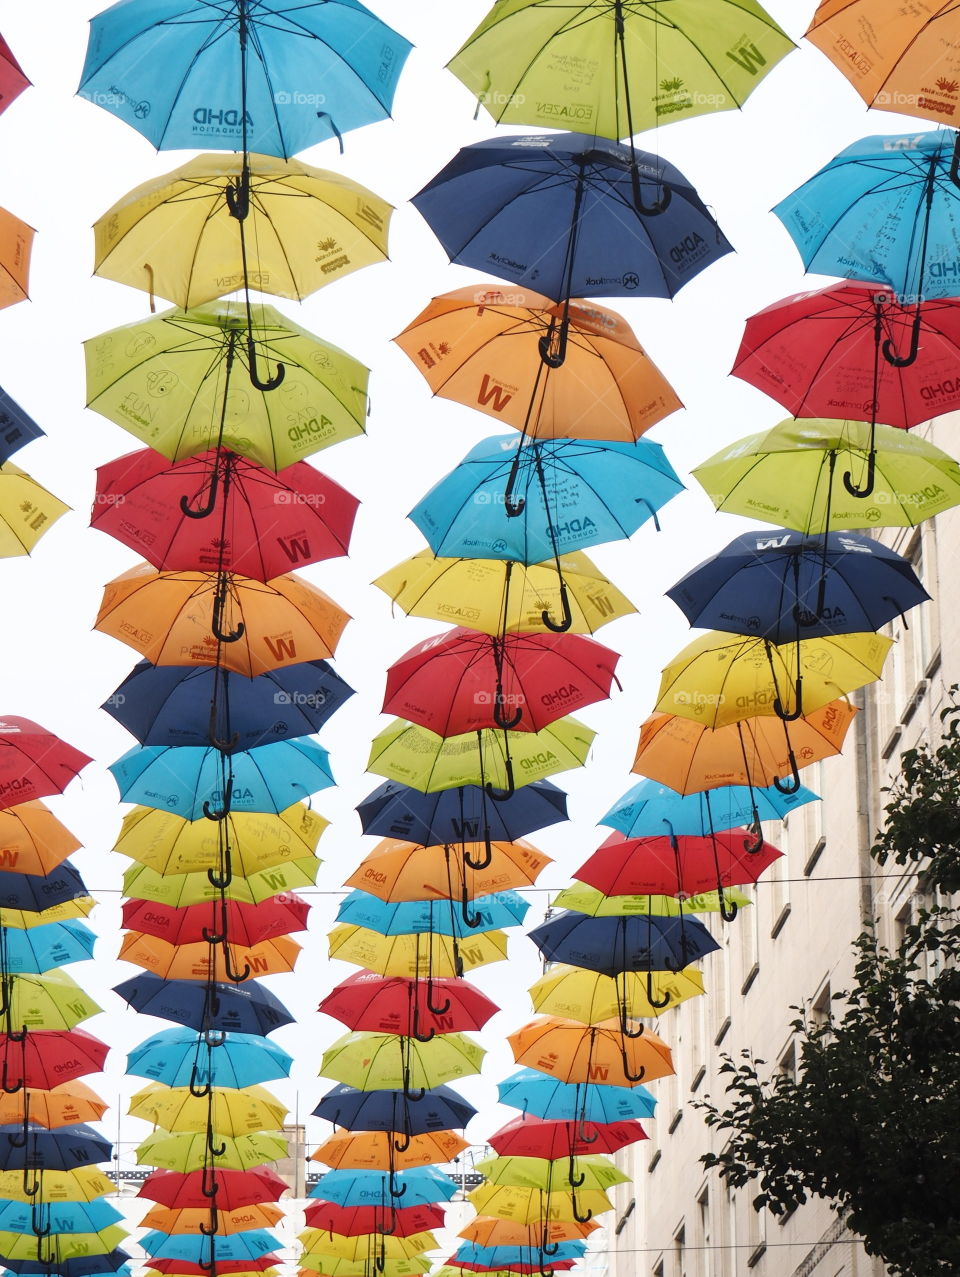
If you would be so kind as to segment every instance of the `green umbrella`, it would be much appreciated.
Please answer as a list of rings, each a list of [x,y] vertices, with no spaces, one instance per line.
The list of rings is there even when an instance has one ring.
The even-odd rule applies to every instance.
[[[321,1075],[363,1090],[403,1090],[409,1094],[478,1073],[486,1050],[461,1033],[438,1034],[425,1042],[407,1036],[359,1031],[343,1035],[324,1052],[319,1071]]]
[[[572,1158],[566,1157],[555,1160],[523,1156],[493,1156],[477,1162],[474,1169],[492,1184],[540,1189],[551,1191],[569,1187],[571,1179],[575,1187],[603,1191],[617,1184],[630,1182],[631,1177],[616,1167],[610,1158],[603,1155],[586,1155]]]
[[[714,913],[720,911],[719,891],[711,891],[681,898],[662,895],[607,895],[595,888],[575,880],[573,885],[561,890],[552,901],[553,907],[569,909],[596,917],[637,915],[675,916],[705,912]],[[736,903],[738,907],[753,904],[752,900],[736,889],[724,887],[724,898],[727,903]]]

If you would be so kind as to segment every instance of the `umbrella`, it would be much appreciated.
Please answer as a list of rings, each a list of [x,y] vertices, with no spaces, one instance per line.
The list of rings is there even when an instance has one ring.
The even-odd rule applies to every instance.
[[[554,907],[569,909],[596,917],[661,915],[672,916],[701,913],[717,913],[731,905],[748,906],[754,902],[736,888],[724,887],[722,896],[719,889],[697,893],[689,896],[682,894],[677,895],[637,893],[609,895],[582,882],[575,882],[557,893],[552,902]],[[749,831],[751,845],[754,840],[753,831]]]
[[[429,730],[401,719],[395,719],[373,739],[366,769],[427,791],[452,788],[464,784],[487,783],[509,797],[518,785],[584,764],[595,734],[572,717],[563,717],[537,732],[514,732],[485,729],[444,738]]]
[[[107,584],[94,627],[127,643],[154,664],[220,666],[251,677],[285,665],[331,657],[349,617],[324,593],[292,573],[275,578],[268,584],[226,573],[192,572],[160,572],[142,563]]]
[[[642,1086],[627,1088],[595,1083],[588,1085],[562,1082],[530,1068],[523,1068],[505,1078],[497,1087],[500,1102],[545,1119],[603,1124],[653,1116],[656,1101],[650,1091]]]
[[[548,1120],[524,1114],[506,1123],[490,1136],[488,1142],[498,1155],[545,1158],[555,1160],[561,1157],[591,1152],[614,1153],[630,1144],[648,1138],[639,1121],[624,1121],[606,1124],[588,1123],[583,1133],[576,1122]]]
[[[386,258],[386,231],[392,209],[381,198],[347,177],[290,160],[250,155],[248,216],[240,219],[230,211],[228,191],[236,191],[243,178],[244,156],[207,154],[196,156],[178,169],[133,188],[95,223],[95,274],[162,296],[185,310],[231,292],[247,284],[272,294],[298,300],[346,274]],[[247,271],[240,230],[256,245],[256,269]]]
[[[34,232],[32,228],[4,208],[0,208],[0,310],[28,298],[28,281]]]
[[[552,860],[526,841],[492,842],[488,848],[482,843],[462,843],[462,850],[453,850],[449,844],[425,847],[406,841],[385,839],[363,858],[358,867],[346,880],[345,886],[360,888],[385,900],[417,900],[432,897],[456,898],[465,890],[469,899],[486,894],[498,888],[520,888],[531,885]]]
[[[100,467],[90,524],[132,548],[161,570],[188,570],[200,568],[229,570],[264,581],[297,567],[346,554],[359,501],[305,461],[294,461],[278,474],[220,446],[171,464],[151,449],[140,450]]]
[[[227,1211],[242,1207],[253,1202],[260,1203],[277,1201],[289,1186],[276,1172],[265,1166],[245,1171],[230,1170],[218,1168],[213,1172],[217,1186],[216,1198],[219,1209]],[[151,1173],[143,1180],[137,1195],[170,1208],[197,1209],[204,1207],[209,1210],[210,1198],[203,1191],[207,1178],[202,1171],[183,1173],[159,1170]]]
[[[52,1030],[0,1035],[0,1075],[4,1089],[9,1095],[22,1087],[47,1089],[72,1081],[89,1073],[100,1073],[109,1048],[103,1042],[82,1030],[75,1029],[66,1031]]]
[[[538,1262],[546,1267],[548,1254],[550,1266],[581,1258],[585,1254],[586,1242],[570,1240],[558,1244],[556,1250],[543,1251],[539,1248],[517,1244],[512,1246],[504,1244],[486,1247],[471,1243],[460,1245],[450,1262],[457,1265],[472,1264],[477,1266],[477,1271],[491,1271],[507,1265],[514,1271],[520,1271],[517,1265],[523,1265],[523,1271],[539,1272]]]
[[[559,367],[541,359],[541,346],[562,321],[564,308],[538,293],[502,289],[488,284],[459,289],[436,298],[394,339],[420,371],[435,394],[468,405],[522,431],[522,435],[538,439],[568,437],[633,442],[651,426],[682,406],[621,315],[593,302],[571,300],[567,309],[568,327],[565,357]]]
[[[499,122],[544,127],[570,126],[597,137],[618,138],[702,113],[739,108],[758,82],[795,46],[756,0],[694,0],[661,13],[629,4],[584,0],[569,4],[540,4],[532,0],[493,8],[447,65]],[[590,74],[571,74],[573,65],[592,68]]]
[[[960,503],[960,464],[925,439],[890,427],[854,421],[812,419],[799,421],[788,419],[771,430],[743,438],[704,461],[692,472],[718,509],[790,527],[806,533],[879,526],[910,527]],[[859,482],[870,470],[871,452],[875,452],[873,498],[867,502],[850,494],[839,478],[849,472]]]
[[[0,811],[0,857],[5,868],[22,873],[46,875],[56,868],[64,859],[82,845],[41,801],[26,801]]]
[[[264,975],[293,971],[301,952],[301,946],[286,936],[261,941],[252,947],[234,943],[228,933],[217,933],[215,941],[207,940],[190,943],[171,944],[164,940],[135,931],[128,931],[122,941],[118,957],[166,979],[206,980],[223,978],[240,982],[251,974]]]
[[[46,925],[52,922],[73,921],[89,915],[95,907],[96,902],[88,895],[81,895],[40,909],[0,906],[0,926],[11,929],[27,930]],[[13,886],[12,877],[8,885]],[[26,876],[28,882],[31,876]]]
[[[508,634],[498,637],[459,627],[421,642],[388,668],[383,711],[403,717],[445,737],[495,727],[537,732],[564,715],[610,695],[619,654],[582,635]]]
[[[354,500],[344,489],[300,462],[316,451],[363,432],[366,414],[368,369],[355,358],[262,303],[251,307],[250,316],[237,301],[218,301],[184,311],[175,309],[98,335],[85,343],[87,405],[147,443],[170,462],[138,451],[100,467],[93,521],[145,554],[151,532],[160,534],[163,553],[185,552],[195,542],[203,547],[224,514],[239,544],[230,549],[261,562],[249,535],[260,527],[270,501],[293,508],[272,513],[295,534],[306,530],[329,555],[350,533]],[[218,517],[191,529],[156,503],[171,499],[179,511],[182,496],[193,510],[215,511]],[[258,384],[257,367],[284,367],[278,395]],[[275,562],[283,547],[272,546],[263,551]],[[136,521],[124,529],[121,514]],[[280,572],[297,564],[288,558]]]
[[[280,1129],[284,1123],[288,1108],[262,1087],[252,1086],[238,1090],[216,1088],[210,1096],[195,1096],[189,1087],[172,1088],[160,1083],[152,1083],[131,1096],[128,1112],[132,1116],[141,1117],[168,1131],[204,1131],[209,1121],[218,1133],[232,1136]]]
[[[170,1132],[159,1130],[140,1143],[136,1150],[137,1162],[181,1173],[199,1170],[210,1164],[211,1153],[209,1132]],[[216,1167],[238,1170],[246,1170],[287,1157],[288,1145],[286,1137],[280,1133],[260,1132],[244,1135],[232,1136],[216,1131],[216,1147],[223,1150],[214,1154]]]
[[[26,976],[11,976],[4,970],[0,978],[3,1014],[9,1017],[10,1023],[30,1029],[50,1030],[71,1029],[83,1020],[99,1013],[102,1009],[66,972],[50,971],[41,978]],[[5,939],[0,948],[1,954],[6,943]]]
[[[21,1087],[11,1094],[6,1092],[0,1093],[0,1123],[22,1123],[26,1114],[37,1124],[52,1128],[100,1120],[108,1107],[91,1088],[75,1080],[51,1088]]]
[[[326,1173],[310,1192],[309,1197],[319,1197],[336,1204],[357,1207],[379,1206],[388,1208],[403,1199],[403,1207],[421,1206],[452,1199],[461,1188],[452,1178],[434,1167],[422,1167],[391,1174],[379,1171],[336,1170]]]
[[[762,820],[782,820],[792,811],[812,801],[819,801],[819,797],[804,787],[792,794],[783,794],[774,787],[752,788],[740,785],[724,786],[687,796],[651,780],[641,780],[619,798],[597,823],[612,827],[628,837],[670,832],[679,835],[709,836],[712,832],[750,823],[758,828]]]
[[[0,1231],[14,1233],[33,1234],[35,1241],[38,1235],[45,1236],[51,1233],[94,1232],[107,1228],[125,1218],[116,1208],[103,1200],[94,1200],[89,1202],[29,1203],[6,1201],[0,1208]]]
[[[676,168],[658,156],[587,135],[564,134],[494,138],[465,147],[412,200],[454,262],[490,272],[521,288],[534,287],[553,300],[598,296],[671,296],[702,270],[732,249],[694,189]],[[567,326],[566,308],[556,332],[555,357],[562,353]]]
[[[408,935],[384,936],[377,932],[347,924],[341,924],[332,928],[328,935],[330,957],[369,969],[384,976],[431,980],[434,976],[458,977],[465,971],[506,959],[507,937],[501,930],[473,933],[463,940],[429,933]],[[462,907],[462,912],[472,919],[468,906]]]
[[[308,1228],[297,1235],[306,1254],[320,1254],[343,1259],[349,1262],[364,1261],[368,1256],[368,1251],[372,1244],[381,1259],[405,1259],[420,1255],[425,1251],[439,1249],[439,1242],[430,1230],[402,1238],[382,1234],[374,1241],[370,1238],[324,1233],[324,1230]]]
[[[318,1010],[342,1022],[351,1029],[400,1034],[416,1037],[426,1034],[479,1030],[499,1009],[494,1002],[469,982],[458,978],[432,978],[427,981],[403,977],[383,977],[371,971],[360,971],[337,985],[321,1000]],[[438,1011],[432,1010],[437,1004],[444,1009]]]
[[[31,83],[24,73],[6,41],[0,36],[0,112],[4,111]]]
[[[63,965],[91,959],[97,936],[81,921],[70,920],[21,930],[4,930],[0,935],[0,961],[4,974],[38,974]],[[34,898],[48,888],[52,898],[66,893],[77,894],[85,889],[70,865],[62,865],[53,874],[45,877],[22,875],[23,885],[12,881],[21,875],[0,872],[0,900],[10,904],[40,903]]]
[[[335,784],[328,767],[329,754],[309,736],[264,745],[227,756],[215,747],[135,746],[110,766],[123,801],[146,804],[195,820],[205,815],[214,821],[231,811],[284,811],[295,801]]]
[[[516,1222],[529,1224],[545,1218],[584,1220],[613,1209],[613,1204],[603,1191],[594,1189],[581,1192],[568,1186],[550,1192],[537,1188],[486,1183],[466,1194],[467,1199],[479,1213],[497,1215]]]
[[[215,1223],[217,1236],[224,1236],[256,1229],[275,1226],[284,1219],[284,1211],[267,1203],[241,1205],[228,1211],[209,1204],[201,1208],[188,1208],[153,1206],[140,1221],[140,1227],[155,1229],[169,1234],[188,1235],[210,1235],[211,1226]]]
[[[452,1163],[469,1146],[469,1142],[456,1135],[451,1129],[411,1136],[405,1148],[398,1150],[395,1146],[395,1132],[366,1132],[359,1134],[338,1134],[329,1137],[319,1145],[311,1155],[311,1160],[317,1160],[333,1168],[343,1167],[355,1169],[409,1169],[417,1166]]]
[[[22,804],[47,795],[63,792],[71,781],[92,759],[31,720],[16,715],[5,715],[0,722],[0,809]]]
[[[423,1094],[406,1092],[401,1089],[389,1090],[363,1090],[345,1084],[334,1087],[322,1097],[313,1114],[352,1131],[402,1132],[410,1136],[450,1129],[462,1129],[476,1114],[477,1110],[452,1089],[444,1085],[426,1089]]]
[[[676,972],[720,947],[703,925],[693,918],[643,917],[594,918],[570,911],[562,911],[531,931],[529,937],[547,961],[568,963],[610,976],[630,971],[646,973],[651,979],[647,992],[652,1001],[652,972],[667,970]]]
[[[209,1238],[170,1235],[156,1231],[149,1231],[140,1238],[139,1243],[151,1258],[168,1259],[181,1259],[190,1262],[203,1262],[214,1245],[217,1260],[252,1259],[274,1252],[278,1238],[264,1230],[251,1230],[225,1237],[218,1236],[214,1244]]]
[[[304,5],[296,0],[233,0],[212,10],[203,0],[168,0],[148,5],[141,0],[127,0],[94,17],[78,94],[104,107],[162,149],[192,148],[213,143],[232,150],[252,148],[283,157],[329,138],[389,117],[395,87],[411,45],[356,0]]]
[[[37,1170],[36,1175],[41,1185],[39,1193],[24,1193],[23,1172],[15,1171],[0,1172],[0,1198],[32,1205],[37,1197],[41,1197],[45,1204],[87,1202],[116,1192],[116,1184],[96,1168],[82,1166],[73,1170],[61,1171]]]
[[[199,1034],[188,1028],[171,1028],[157,1033],[136,1047],[128,1054],[126,1068],[128,1074],[147,1078],[177,1088],[188,1086],[193,1094],[208,1094],[210,1088],[240,1088],[287,1076],[292,1066],[292,1057],[280,1047],[262,1037],[245,1033],[208,1031]]]
[[[671,1052],[667,1044],[648,1028],[637,1036],[625,1035],[620,1017],[587,1026],[571,1019],[542,1015],[507,1036],[516,1062],[569,1083],[616,1085],[630,1087],[640,1082],[674,1074]],[[608,1187],[598,1182],[593,1187]]]
[[[69,508],[11,461],[6,461],[0,468],[0,558],[15,557],[29,554],[40,539]],[[2,269],[0,269],[0,297],[2,297]],[[0,230],[2,230],[2,216],[0,216]]]
[[[603,1190],[616,1184],[630,1182],[630,1178],[613,1165],[610,1159],[602,1155],[588,1155],[571,1160],[566,1156],[555,1161],[531,1156],[497,1156],[484,1158],[476,1163],[476,1168],[490,1183],[522,1187],[541,1188],[550,1191],[552,1187],[563,1187],[570,1181],[578,1188],[582,1183],[586,1190],[599,1189]]]
[[[310,905],[294,895],[281,895],[264,901],[255,906],[241,902],[225,901],[222,906],[199,905],[176,909],[137,899],[128,900],[123,903],[123,925],[157,937],[173,944],[188,944],[208,939],[211,932],[219,928],[227,932],[232,943],[252,946],[262,941],[305,929]]]
[[[72,1255],[66,1258],[45,1257],[41,1260],[16,1260],[3,1258],[2,1261],[12,1272],[48,1277],[53,1266],[58,1277],[97,1277],[101,1274],[116,1274],[120,1277],[129,1277],[130,1271],[125,1262],[131,1258],[123,1249],[115,1248],[108,1253],[100,1253],[83,1256]],[[67,1242],[65,1248],[69,1249],[71,1243]]]
[[[18,1260],[37,1263],[38,1271],[61,1272],[58,1257],[62,1255],[85,1258],[93,1264],[129,1236],[127,1229],[112,1224],[101,1231],[52,1233],[40,1239],[32,1232],[28,1234],[0,1233],[0,1254],[5,1265],[12,1260]]]
[[[387,935],[411,934],[433,932],[439,935],[461,939],[473,933],[521,925],[531,903],[515,892],[506,891],[474,899],[470,926],[455,908],[433,899],[405,902],[385,902],[370,893],[354,890],[342,900],[337,912],[337,921],[366,928]]]
[[[497,802],[490,799],[484,788],[477,786],[461,786],[428,794],[395,782],[385,781],[356,806],[364,833],[429,845],[480,839],[485,836],[501,841],[511,841],[535,830],[566,820],[566,794],[551,782],[547,780],[524,785],[509,799]]]
[[[606,542],[629,537],[684,488],[659,444],[643,439],[630,443],[573,439],[548,439],[525,444],[519,436],[491,437],[476,445],[458,466],[432,487],[409,514],[437,556],[509,559],[530,564]]]
[[[32,440],[43,437],[45,433],[33,418],[0,386],[0,474],[6,474],[4,466],[11,456]],[[0,36],[0,76],[3,68],[3,42]],[[3,110],[2,88],[0,88],[0,111]]]
[[[300,1259],[300,1273],[316,1272],[323,1273],[327,1277],[365,1277],[370,1268],[371,1258],[376,1264],[378,1256],[366,1257],[362,1260],[350,1261],[325,1253],[316,1251],[302,1255]],[[381,1259],[382,1267],[377,1270],[385,1277],[414,1277],[419,1274],[428,1272],[434,1263],[431,1259],[419,1256],[415,1256],[405,1259]]]
[[[126,895],[140,897],[166,906],[181,907],[219,901],[223,899],[254,904],[296,888],[313,886],[321,863],[314,855],[238,876],[239,870],[217,878],[222,882],[229,877],[227,886],[211,884],[210,871],[166,875],[145,865],[134,865],[124,873],[123,888]]]
[[[114,1146],[90,1126],[80,1124],[62,1127],[52,1131],[38,1124],[28,1121],[24,1123],[0,1126],[0,1165],[4,1170],[27,1168],[35,1169],[68,1170],[109,1160]]]
[[[187,980],[165,980],[146,972],[115,986],[115,991],[138,1013],[165,1018],[205,1033],[229,1031],[263,1037],[294,1019],[274,994],[254,981],[238,985],[215,982],[207,985]]]
[[[626,971],[610,976],[576,966],[556,963],[529,988],[531,999],[537,1011],[590,1025],[617,1017],[624,1025],[628,1020],[659,1016],[664,1009],[674,1007],[688,998],[705,993],[702,975],[694,966],[678,971],[659,971],[652,974],[649,998],[645,980],[633,972]]]
[[[397,1208],[392,1205],[380,1206],[343,1206],[321,1201],[314,1201],[306,1207],[304,1214],[306,1226],[346,1236],[357,1236],[388,1232],[391,1236],[402,1237],[426,1230],[443,1227],[444,1211],[440,1206],[430,1205]]]
[[[593,1220],[585,1222],[552,1220],[523,1225],[504,1219],[488,1216],[476,1216],[456,1235],[469,1239],[479,1245],[488,1246],[499,1244],[541,1247],[545,1238],[548,1244],[587,1236],[601,1227]]]
[[[366,1090],[401,1089],[414,1095],[419,1091],[479,1073],[486,1049],[460,1033],[439,1034],[424,1042],[399,1035],[364,1032],[351,1032],[337,1039],[322,1054],[319,1075]]]
[[[406,613],[469,627],[494,636],[511,631],[540,632],[550,629],[544,618],[564,617],[568,610],[571,615],[571,632],[592,633],[608,622],[637,610],[581,551],[561,556],[556,563],[525,566],[509,560],[466,558],[439,558],[423,550],[376,579],[374,584]]]

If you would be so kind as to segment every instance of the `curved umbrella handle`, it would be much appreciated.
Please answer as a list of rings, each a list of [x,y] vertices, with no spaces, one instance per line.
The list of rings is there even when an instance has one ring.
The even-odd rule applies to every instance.
[[[466,868],[479,871],[487,869],[490,865],[492,861],[492,844],[488,831],[484,836],[485,850],[484,854],[480,860],[473,860],[468,853],[463,852],[463,862]],[[492,790],[487,786],[487,792],[492,796]]]
[[[587,1131],[587,1123],[581,1115],[577,1122],[577,1130],[576,1137],[579,1142],[585,1144],[594,1144],[599,1138],[599,1132],[595,1131],[591,1134]]]
[[[523,512],[527,500],[523,497],[515,497],[514,492],[519,472],[520,458],[522,449],[518,447],[509,471],[507,484],[504,493],[504,505],[505,513],[508,518],[516,518]]]
[[[791,795],[797,793],[801,783],[794,753],[791,747],[788,755],[791,766],[792,774],[790,779],[775,777],[773,783],[777,790],[784,795]]]
[[[222,643],[232,643],[238,641],[245,632],[245,625],[241,620],[235,630],[231,631],[224,630],[224,611],[226,603],[226,590],[218,587],[214,599],[211,618],[211,630],[215,638]]]
[[[541,1244],[539,1249],[543,1255],[556,1255],[559,1250],[559,1243],[550,1243],[548,1230],[546,1224],[544,1230],[541,1240]]]
[[[225,1045],[227,1038],[227,1032],[224,1030],[206,1028],[202,1033],[203,1044],[212,1049]]]
[[[222,738],[208,734],[208,740],[211,747],[222,753],[230,753],[235,749],[239,741],[239,732],[234,732],[229,738]]]
[[[619,1025],[621,1034],[624,1038],[635,1040],[643,1036],[644,1032],[644,1025],[639,1021],[639,1028],[635,1030],[629,1027],[630,1020],[627,1014],[625,1005],[620,1002],[619,1009]]]
[[[503,802],[514,796],[516,790],[512,760],[508,757],[505,761],[505,768],[507,779],[507,787],[502,790],[495,789],[490,781],[485,783],[485,790],[489,797],[498,802]]]
[[[451,1005],[451,1001],[449,997],[445,998],[443,1004],[439,1006],[434,1006],[430,998],[430,993],[428,989],[426,1001],[428,1009],[433,1015],[442,1015],[449,1011]]]
[[[203,927],[201,933],[202,939],[209,944],[216,945],[222,944],[226,941],[228,933],[228,916],[225,900],[221,900],[220,917],[220,930],[216,933],[209,928]],[[213,885],[218,885],[215,881]]]
[[[727,923],[731,922],[736,918],[739,911],[739,906],[735,903],[728,904],[725,897],[723,886],[718,884],[719,911],[722,920]]]
[[[190,1095],[196,1098],[204,1098],[210,1095],[212,1091],[212,1086],[209,1080],[201,1087],[197,1087],[198,1069],[198,1065],[194,1063],[191,1070],[191,1074],[188,1086]]]
[[[24,1088],[25,1083],[25,1079],[22,1075],[13,1085],[9,1085],[8,1062],[5,1056],[2,1066],[2,1075],[0,1075],[0,1084],[4,1093],[10,1094],[14,1094]]]
[[[862,488],[856,486],[853,482],[851,471],[846,471],[843,476],[844,487],[849,494],[856,498],[866,498],[873,493],[875,485],[876,455],[875,450],[871,449],[868,459],[868,465],[866,479]]]
[[[412,1028],[412,1036],[416,1041],[424,1043],[431,1041],[436,1035],[436,1030],[432,1027],[425,1033],[421,1032],[415,1018]],[[404,1151],[402,1148],[396,1151]]]
[[[250,177],[249,168],[246,162],[246,154],[244,160],[239,178],[236,182],[228,182],[225,187],[225,197],[230,216],[241,222],[245,220],[249,214],[250,196]]]
[[[386,1266],[385,1256],[382,1250],[374,1256],[374,1266],[377,1272],[383,1273]]]
[[[798,675],[795,684],[796,709],[791,712],[785,712],[780,697],[776,696],[773,703],[774,710],[778,718],[785,722],[795,721],[803,716],[802,699],[802,675]]]
[[[29,1183],[28,1174],[29,1168],[24,1166],[22,1178],[22,1188],[26,1197],[35,1197],[40,1190],[41,1185],[39,1178],[35,1179],[32,1187]]]
[[[42,1223],[42,1203],[39,1210],[37,1204],[35,1203],[31,1205],[31,1231],[39,1238],[48,1236],[52,1231],[52,1222],[48,1216],[47,1223],[44,1227]]]
[[[204,800],[202,807],[203,815],[213,822],[220,823],[227,819],[231,812],[233,784],[233,777],[231,773],[223,792],[223,805],[219,811],[213,808],[208,800]],[[220,882],[215,882],[211,879],[213,885],[220,887]],[[229,879],[223,886],[229,886]],[[212,872],[208,870],[208,875]]]
[[[547,610],[542,611],[541,616],[542,622],[547,629],[555,633],[564,633],[570,630],[573,623],[573,619],[567,591],[566,583],[561,577],[560,588],[560,599],[562,612],[560,622],[554,622]]]
[[[502,687],[498,687],[494,695],[493,718],[496,726],[504,730],[514,729],[523,717],[523,706],[519,707],[514,715],[508,716],[505,712],[505,697]]]
[[[202,1235],[207,1236],[213,1236],[219,1232],[219,1219],[217,1209],[215,1202],[211,1201],[210,1212],[210,1224],[208,1228],[203,1222],[199,1222],[199,1230]]]
[[[884,340],[881,348],[884,359],[894,367],[900,368],[912,365],[916,360],[918,355],[921,321],[921,312],[918,304],[912,323],[909,348],[906,355],[898,355],[895,347],[890,337]]]
[[[588,1208],[585,1214],[581,1215],[578,1205],[575,1191],[571,1191],[571,1202],[575,1220],[580,1223],[587,1223],[593,1216],[593,1210]]]
[[[213,1157],[218,1157],[223,1156],[226,1152],[227,1147],[225,1143],[216,1146],[213,1142],[213,1133],[211,1129],[207,1136],[207,1148]]]
[[[228,889],[232,883],[233,879],[233,874],[232,867],[229,862],[223,874],[219,874],[216,870],[212,869],[207,870],[208,881],[216,888],[221,891]],[[221,821],[229,814],[229,810],[222,816],[208,816],[209,819]],[[206,804],[204,804],[204,815],[207,815]]]
[[[664,1008],[669,1005],[671,998],[668,992],[664,998],[660,999],[654,996],[653,979],[653,974],[652,969],[648,968],[646,975],[646,987],[647,999],[651,1006],[660,1009]]]
[[[25,1041],[28,1031],[28,1026],[24,1025],[17,1032],[11,1029],[7,1029],[4,1035],[8,1041],[16,1043],[21,1043]]]
[[[405,1081],[404,1090],[404,1098],[409,1101],[417,1102],[423,1099],[426,1093],[426,1088],[418,1088],[410,1089]]]
[[[631,1072],[628,1057],[625,1047],[621,1045],[621,1056],[624,1075],[630,1082],[642,1082],[646,1072],[645,1066],[640,1066],[639,1072],[635,1074]]]
[[[579,1175],[575,1174],[576,1167],[574,1154],[572,1150],[568,1160],[568,1182],[571,1187],[580,1187],[585,1183],[586,1177],[585,1171]]]
[[[393,1146],[397,1152],[402,1153],[406,1151],[410,1146],[412,1138],[412,1134],[408,1131],[403,1133],[401,1139],[394,1137]],[[394,1228],[396,1226],[394,1222]]]
[[[257,358],[256,345],[252,334],[248,334],[247,340],[248,366],[248,374],[252,385],[257,389],[263,392],[268,392],[274,390],[284,381],[286,368],[282,362],[278,362],[276,373],[271,377],[261,377],[257,368]]]
[[[220,1185],[216,1177],[216,1169],[210,1165],[205,1161],[202,1168],[201,1179],[201,1191],[204,1197],[212,1201],[218,1194]]]
[[[647,206],[644,202],[636,161],[631,160],[631,183],[634,207],[638,213],[644,216],[654,216],[663,213],[670,205],[672,198],[672,189],[667,185],[663,183],[661,196],[651,204]]]
[[[213,512],[216,506],[220,480],[219,467],[215,465],[212,471],[207,499],[203,506],[196,508],[192,507],[186,494],[179,497],[179,509],[184,516],[191,519],[203,519],[209,517]]]
[[[388,1187],[391,1198],[398,1199],[402,1198],[406,1193],[408,1185],[405,1183],[397,1187],[395,1173],[391,1171],[388,1180]]]
[[[569,325],[569,316],[566,310],[558,329],[555,318],[551,319],[548,331],[538,339],[538,349],[541,361],[549,368],[556,369],[564,365],[567,349]]]
[[[755,836],[751,839],[743,839],[743,851],[749,855],[753,855],[759,852],[763,846],[764,840],[763,832],[760,825],[759,814],[753,822],[748,828],[750,832]]]
[[[461,907],[461,915],[464,925],[470,929],[475,929],[483,923],[483,917],[481,912],[473,913],[470,912],[470,903],[466,883],[464,883],[462,888]]]
[[[554,1277],[555,1271],[554,1267],[545,1267],[541,1265],[539,1269],[540,1277]]]
[[[240,972],[235,971],[232,966],[232,958],[230,952],[229,943],[225,936],[222,945],[222,950],[224,957],[224,969],[226,977],[230,982],[237,983],[241,983],[249,978],[252,968],[249,962],[245,962],[243,970]]]
[[[24,1129],[16,1134],[12,1133],[8,1133],[6,1138],[11,1148],[25,1148],[27,1141],[28,1133],[25,1120],[24,1125]]]

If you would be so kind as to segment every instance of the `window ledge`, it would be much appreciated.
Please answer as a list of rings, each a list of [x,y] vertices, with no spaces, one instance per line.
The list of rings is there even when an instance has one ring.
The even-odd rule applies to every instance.
[[[803,872],[804,876],[809,876],[812,872],[826,847],[826,837],[820,836],[814,845],[803,867]]]
[[[747,1261],[748,1268],[753,1268],[760,1260],[764,1254],[767,1248],[766,1242],[760,1242],[751,1253]]]
[[[881,757],[885,760],[889,759],[894,753],[901,738],[903,730],[903,726],[899,724],[894,727],[881,749]]]
[[[705,1076],[705,1066],[701,1065],[698,1069],[691,1083],[690,1090],[692,1093],[697,1091]]]
[[[715,1036],[714,1041],[715,1045],[720,1045],[723,1039],[726,1035],[731,1026],[731,1018],[728,1014],[723,1020]]]
[[[770,932],[771,938],[776,939],[779,935],[783,928],[792,911],[792,906],[790,902],[785,903],[773,925]]]
[[[746,976],[741,986],[741,994],[745,995],[749,990],[759,974],[759,963],[755,962]]]

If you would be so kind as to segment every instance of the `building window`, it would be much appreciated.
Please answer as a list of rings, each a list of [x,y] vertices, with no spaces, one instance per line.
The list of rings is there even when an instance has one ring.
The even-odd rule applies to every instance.
[[[699,1220],[699,1239],[701,1262],[699,1266],[701,1277],[714,1277],[714,1268],[712,1256],[711,1220],[709,1187],[705,1186],[697,1199]]]
[[[685,1256],[686,1250],[685,1228],[682,1223],[674,1237],[674,1277],[687,1277]]]

